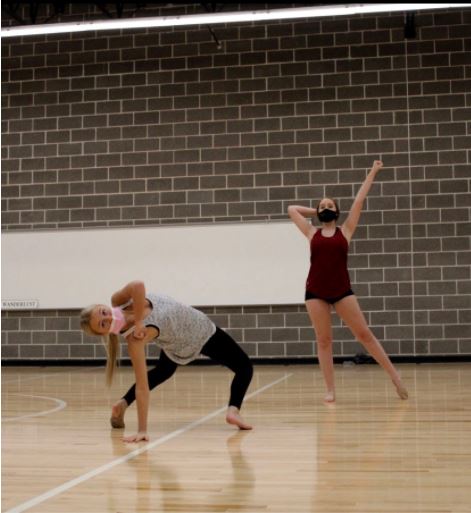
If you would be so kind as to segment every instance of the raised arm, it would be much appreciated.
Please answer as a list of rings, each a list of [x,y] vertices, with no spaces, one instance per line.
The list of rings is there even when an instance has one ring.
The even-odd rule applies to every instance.
[[[145,286],[142,281],[132,281],[120,290],[114,293],[111,299],[112,306],[118,306],[124,304],[132,298],[135,327],[134,336],[137,338],[144,338],[144,327],[142,323],[146,305],[146,295]]]
[[[379,170],[383,167],[383,163],[380,160],[374,161],[373,165],[366,178],[359,190],[355,198],[349,213],[345,221],[342,226],[342,232],[349,243],[358,224],[364,201]]]
[[[290,205],[288,208],[288,213],[291,219],[296,225],[301,232],[310,240],[311,240],[313,236],[317,229],[305,218],[311,218],[317,214],[317,210],[313,208],[295,205]]]

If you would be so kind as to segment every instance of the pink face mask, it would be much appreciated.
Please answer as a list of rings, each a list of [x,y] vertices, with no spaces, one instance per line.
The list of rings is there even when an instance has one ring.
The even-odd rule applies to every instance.
[[[118,335],[124,326],[125,326],[126,322],[123,311],[118,307],[113,307],[112,309],[111,307],[112,315],[112,321],[111,323],[109,332]]]

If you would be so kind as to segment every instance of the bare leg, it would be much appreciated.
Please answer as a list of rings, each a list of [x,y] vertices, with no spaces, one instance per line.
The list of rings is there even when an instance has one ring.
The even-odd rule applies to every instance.
[[[317,299],[306,300],[306,307],[316,334],[317,344],[317,351],[319,362],[323,375],[326,386],[326,393],[323,399],[327,402],[335,402],[335,392],[334,369],[333,365],[331,315],[331,307],[327,302]]]
[[[112,412],[110,422],[113,428],[124,428],[125,426],[124,421],[124,417],[125,411],[128,407],[127,402],[123,399],[119,399],[112,407]]]
[[[238,408],[234,406],[229,406],[226,415],[226,422],[230,424],[235,425],[242,430],[251,430],[252,426],[246,423],[241,416]]]
[[[397,393],[401,399],[408,399],[408,394],[407,389],[403,385],[399,374],[381,345],[368,326],[358,303],[356,296],[350,295],[334,304],[335,308],[338,314],[347,326],[349,327],[353,334],[388,374],[396,388]]]

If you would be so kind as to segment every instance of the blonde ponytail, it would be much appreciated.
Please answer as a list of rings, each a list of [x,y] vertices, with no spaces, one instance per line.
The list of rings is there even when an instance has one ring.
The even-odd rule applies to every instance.
[[[120,357],[120,348],[119,339],[118,335],[111,333],[103,337],[105,348],[107,353],[106,374],[106,382],[107,386],[111,386],[115,370],[118,366],[118,362]]]
[[[109,334],[102,336],[102,341],[106,351],[107,355],[106,371],[105,372],[107,386],[111,386],[115,370],[117,368],[120,355],[120,347],[118,335],[109,333]],[[81,310],[80,321],[81,328],[86,334],[94,336],[100,335],[93,330],[90,324],[91,316],[96,305],[92,305]]]

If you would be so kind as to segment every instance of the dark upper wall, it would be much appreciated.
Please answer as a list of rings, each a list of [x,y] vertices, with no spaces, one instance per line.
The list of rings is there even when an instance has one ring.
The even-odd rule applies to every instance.
[[[372,195],[369,208],[401,224],[407,219],[411,191],[420,222],[468,221],[466,197],[470,146],[470,11],[464,11],[425,13],[417,15],[418,39],[404,41],[402,15],[340,18],[249,26],[216,27],[224,49],[218,50],[207,29],[63,35],[3,41],[3,104],[2,115],[3,151],[3,229],[32,229],[161,223],[285,218],[286,205],[292,201],[308,203],[326,193],[338,197],[346,208],[372,159],[382,157],[388,167]],[[444,207],[442,218],[435,207]],[[409,161],[413,180],[409,184]]]

